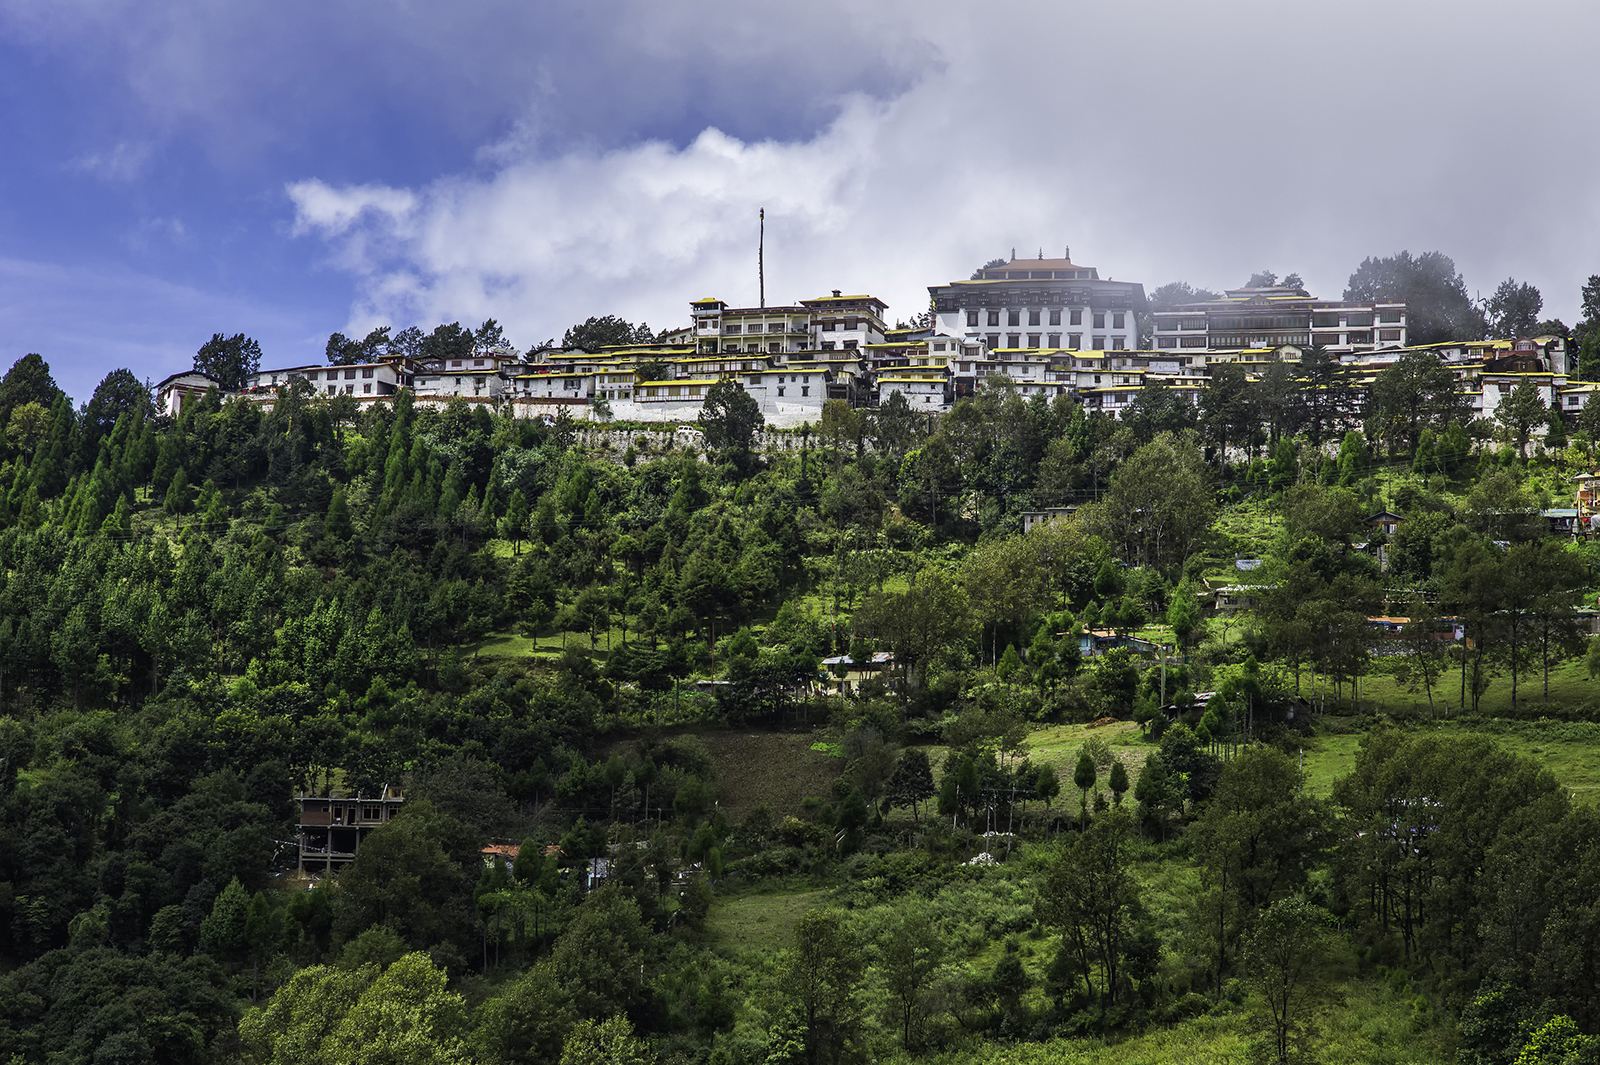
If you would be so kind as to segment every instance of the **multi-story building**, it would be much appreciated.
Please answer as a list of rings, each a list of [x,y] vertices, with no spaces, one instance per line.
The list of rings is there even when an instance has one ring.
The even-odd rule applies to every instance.
[[[242,394],[254,399],[266,400],[275,395],[278,389],[297,379],[307,381],[315,394],[324,396],[351,395],[364,402],[375,402],[396,397],[400,389],[413,385],[413,375],[403,359],[390,359],[376,362],[333,366],[312,365],[262,370],[247,376]]]
[[[192,399],[201,397],[210,390],[220,386],[216,378],[197,370],[192,370],[170,375],[155,386],[156,408],[160,414],[175,417],[179,415],[184,405]]]
[[[942,372],[919,367],[886,371],[880,376],[877,383],[878,401],[880,407],[896,393],[902,394],[912,409],[925,413],[942,413],[948,410],[952,399],[949,378]]]
[[[811,349],[819,351],[856,350],[885,341],[886,327],[883,318],[887,305],[871,295],[843,295],[835,288],[830,296],[800,301],[810,315]]]
[[[757,308],[734,308],[715,298],[706,298],[691,303],[693,322],[692,337],[700,354],[711,355],[724,353],[771,354],[805,350],[811,346],[812,326],[810,312],[804,306],[792,305]]]
[[[1402,301],[1350,302],[1317,300],[1301,287],[1278,287],[1228,289],[1223,298],[1153,312],[1156,350],[1229,351],[1264,348],[1320,346],[1335,356],[1406,346],[1406,307]]]
[[[353,860],[362,841],[372,832],[397,816],[403,806],[404,798],[397,787],[384,785],[376,796],[352,795],[340,792],[324,796],[300,795],[298,801],[300,806],[298,840],[299,872],[302,877],[314,872],[331,873]]]
[[[1096,268],[1071,263],[1070,258],[1048,259],[1041,257],[1033,260],[1013,258],[1002,266],[981,269],[976,278],[929,287],[939,332],[982,343],[989,348],[1053,348],[1123,350],[1139,348],[1137,314],[1146,304],[1142,284],[1100,279]]]
[[[474,353],[460,357],[441,358],[428,360],[419,365],[414,376],[413,389],[419,402],[438,401],[459,397],[486,402],[497,402],[508,389],[508,371],[517,361],[516,356],[508,350],[487,353]]]

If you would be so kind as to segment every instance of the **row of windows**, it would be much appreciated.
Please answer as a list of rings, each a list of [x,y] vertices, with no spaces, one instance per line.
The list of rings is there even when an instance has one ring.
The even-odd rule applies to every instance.
[[[1284,333],[1280,334],[1217,335],[1211,337],[1213,347],[1225,349],[1230,348],[1244,348],[1254,346],[1268,346],[1287,345],[1305,346],[1310,343],[1309,333]]]
[[[1022,311],[1013,309],[1008,311],[992,310],[984,312],[969,309],[966,316],[968,327],[977,327],[980,323],[980,314],[986,314],[988,327],[1001,326],[1001,313],[1006,315],[1006,325],[1020,327]],[[1126,312],[1113,312],[1111,316],[1111,328],[1123,330],[1126,326]],[[1028,318],[1027,324],[1031,326],[1042,325],[1041,317],[1044,312],[1034,309],[1026,311]],[[1062,325],[1062,312],[1058,309],[1050,309],[1048,313],[1048,325]],[[1093,328],[1106,328],[1106,312],[1093,312]],[[1082,325],[1082,309],[1071,309],[1069,313],[1069,325]]]
[[[328,381],[335,381],[340,379],[342,374],[343,380],[355,380],[358,372],[354,369],[337,370],[331,369],[326,371],[324,379]],[[370,368],[360,369],[360,377],[367,379],[374,377],[374,370]],[[307,374],[307,379],[314,382],[319,378],[316,370]]]
[[[1313,315],[1313,328],[1339,328],[1343,327],[1370,328],[1374,322],[1374,315],[1370,312],[1351,312],[1347,313],[1333,312],[1320,312]],[[1400,311],[1385,312],[1382,316],[1383,321],[1398,323],[1400,319]]]
[[[1079,333],[1067,334],[1066,348],[1079,349],[1083,347],[1083,334]],[[1023,334],[1005,334],[1006,347],[1013,348],[1023,347]],[[1091,348],[1095,350],[1104,350],[1107,345],[1107,337],[1103,335],[1092,336]],[[988,334],[985,339],[987,344],[991,349],[1001,347],[1002,334]],[[1109,338],[1111,350],[1125,350],[1126,338],[1118,336]],[[1056,348],[1062,347],[1061,340],[1062,334],[1047,334],[1049,347]],[[1028,347],[1036,348],[1040,346],[1041,334],[1026,334]]]
[[[782,322],[769,323],[764,326],[760,323],[754,323],[744,326],[737,324],[728,324],[723,327],[724,334],[735,335],[742,333],[757,334],[765,332],[776,333],[786,332],[786,327]],[[807,327],[802,323],[795,323],[792,327],[788,327],[789,331],[804,331]]]
[[[471,363],[473,367],[480,368],[487,365],[488,361],[484,359],[472,359]],[[451,360],[450,365],[451,368],[462,368],[464,364],[464,360]]]
[[[658,386],[639,389],[638,394],[640,398],[651,397],[662,398],[700,398],[702,393],[702,386],[672,386]]]
[[[1219,317],[1211,319],[1210,328],[1214,330],[1249,330],[1302,329],[1307,328],[1309,316],[1305,314],[1286,314],[1284,315],[1237,317]]]
[[[326,391],[328,395],[335,395],[340,393],[340,385],[328,385]],[[363,394],[372,394],[373,388],[372,384],[365,384],[362,386]],[[354,394],[354,385],[345,385],[342,390],[344,394]]]

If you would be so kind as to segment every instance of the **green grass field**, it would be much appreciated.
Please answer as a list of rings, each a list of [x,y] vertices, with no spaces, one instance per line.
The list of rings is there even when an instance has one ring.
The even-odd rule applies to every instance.
[[[717,898],[707,918],[707,938],[715,949],[732,956],[775,953],[792,945],[792,934],[795,924],[809,909],[827,906],[829,893],[818,888],[799,891],[762,891]]]

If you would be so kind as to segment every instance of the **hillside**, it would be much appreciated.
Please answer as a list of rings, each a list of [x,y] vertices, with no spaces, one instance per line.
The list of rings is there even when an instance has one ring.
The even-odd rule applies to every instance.
[[[1589,991],[1600,770],[1596,544],[1558,525],[1594,445],[1580,430],[1560,449],[1497,447],[1489,425],[1441,424],[1416,440],[1284,424],[1228,446],[1200,411],[1118,420],[1017,392],[1000,381],[935,422],[829,404],[822,425],[759,437],[708,426],[708,450],[641,433],[619,454],[608,435],[466,405],[419,409],[407,394],[363,412],[288,390],[272,404],[205,396],[162,418],[134,391],[77,410],[57,392],[8,408],[0,541],[0,960],[0,1055],[23,1061],[231,1061],[352,1060],[410,1045],[426,1060],[556,1062],[575,1038],[666,1061],[1164,1061],[1238,1057],[1500,1062],[1556,1045],[1590,1055],[1600,1024]]]

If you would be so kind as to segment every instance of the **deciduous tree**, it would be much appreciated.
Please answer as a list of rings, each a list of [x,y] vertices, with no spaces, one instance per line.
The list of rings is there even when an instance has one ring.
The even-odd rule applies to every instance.
[[[1318,999],[1318,986],[1323,982],[1329,946],[1324,915],[1300,896],[1287,896],[1274,902],[1260,915],[1244,949],[1243,964],[1246,979],[1262,998],[1262,1008],[1258,1023],[1267,1035],[1268,1061],[1286,1065],[1297,1051],[1303,1051],[1309,1038]]]
[[[1392,256],[1366,258],[1350,276],[1342,298],[1353,301],[1402,300],[1406,303],[1409,343],[1423,345],[1454,340],[1473,340],[1482,338],[1485,328],[1484,317],[1471,297],[1452,259],[1438,252],[1428,252],[1414,257],[1406,250]]]
[[[207,374],[217,380],[221,391],[239,391],[244,385],[246,378],[258,371],[262,354],[258,342],[242,333],[231,336],[217,333],[196,352],[193,365],[195,370]]]
[[[1127,812],[1117,808],[1101,816],[1080,835],[1058,849],[1047,868],[1035,907],[1041,921],[1060,932],[1060,949],[1070,955],[1088,993],[1097,995],[1103,1007],[1115,1004],[1126,981],[1123,968],[1127,948],[1144,908],[1128,851],[1133,823]]]
[[[753,439],[766,422],[757,402],[733,378],[724,378],[709,387],[698,421],[709,451],[742,467],[750,462]]]

